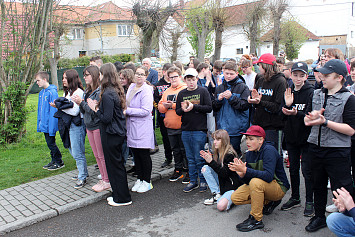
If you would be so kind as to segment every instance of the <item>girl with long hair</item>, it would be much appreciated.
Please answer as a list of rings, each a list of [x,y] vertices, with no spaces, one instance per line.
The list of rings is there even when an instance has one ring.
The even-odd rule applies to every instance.
[[[101,90],[99,103],[96,101],[89,98],[88,103],[91,109],[96,112],[96,116],[100,119],[100,124],[99,122],[102,146],[104,154],[107,172],[110,182],[112,190],[112,197],[107,198],[108,204],[112,206],[119,206],[130,205],[132,202],[128,187],[127,176],[122,155],[122,146],[126,133],[125,118],[123,112],[125,108],[125,97],[123,88],[119,82],[118,75],[115,66],[111,63],[107,63],[101,66],[100,70]]]
[[[228,168],[228,164],[238,157],[238,156],[232,145],[230,143],[230,138],[227,131],[222,129],[220,129],[215,131],[212,135],[213,139],[213,156],[208,150],[207,152],[202,150],[200,151],[200,155],[204,158],[207,164],[203,166],[202,173],[205,178],[210,189],[212,194],[211,198],[204,201],[204,205],[212,205],[217,201],[217,209],[220,211],[228,210],[232,204],[231,197],[232,193],[241,185],[237,173],[232,171]]]
[[[123,85],[124,91],[126,94],[129,87],[134,81],[134,72],[133,70],[128,68],[129,69],[124,69],[119,72],[119,77],[122,87]]]
[[[128,89],[126,97],[127,101],[127,109],[125,113],[127,121],[127,144],[132,150],[134,157],[136,172],[138,176],[135,184],[132,188],[132,191],[141,193],[149,191],[153,188],[151,181],[152,161],[150,155],[150,149],[154,149],[154,136],[152,115],[151,115],[153,108],[153,87],[148,85],[146,81],[148,74],[148,68],[141,66],[136,69],[135,76],[135,83],[132,83]]]
[[[83,72],[84,77],[86,84],[86,88],[84,96],[84,99],[82,99],[78,96],[73,96],[72,98],[75,103],[79,105],[81,113],[84,115],[84,122],[86,127],[86,131],[88,136],[89,142],[95,157],[101,174],[101,178],[97,184],[92,187],[93,191],[100,192],[107,190],[111,188],[106,168],[105,160],[102,146],[99,125],[100,120],[96,115],[94,111],[90,108],[87,102],[89,98],[93,100],[99,100],[101,91],[100,86],[100,78],[99,67],[92,65],[85,68]]]

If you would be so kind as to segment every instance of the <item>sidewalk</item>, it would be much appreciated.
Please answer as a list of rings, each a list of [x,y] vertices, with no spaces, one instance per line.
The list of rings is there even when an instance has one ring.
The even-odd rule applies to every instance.
[[[99,201],[109,196],[112,192],[108,191],[97,193],[90,188],[98,182],[97,176],[100,171],[93,166],[88,167],[89,177],[85,186],[80,189],[73,189],[75,182],[70,178],[78,174],[76,170],[57,175],[10,188],[0,191],[0,235],[10,232],[59,215],[75,209],[83,207]],[[163,169],[159,167],[165,160],[163,145],[161,145],[158,153],[151,155],[153,163],[152,176],[152,180],[159,180],[172,174],[173,170],[173,166]],[[132,187],[137,178],[129,174],[128,179],[129,187]]]

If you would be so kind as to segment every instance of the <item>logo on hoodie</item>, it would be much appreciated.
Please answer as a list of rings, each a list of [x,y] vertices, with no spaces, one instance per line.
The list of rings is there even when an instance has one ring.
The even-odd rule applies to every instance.
[[[273,89],[265,89],[259,88],[258,91],[260,94],[268,96],[272,96],[273,94]]]

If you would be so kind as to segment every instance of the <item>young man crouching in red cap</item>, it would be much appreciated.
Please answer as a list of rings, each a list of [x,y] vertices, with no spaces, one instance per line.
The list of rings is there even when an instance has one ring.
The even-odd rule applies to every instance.
[[[287,191],[290,187],[283,165],[283,161],[275,147],[264,142],[265,138],[265,130],[259,126],[254,125],[249,128],[246,133],[241,133],[247,136],[246,139],[246,143],[249,151],[246,154],[246,163],[242,162],[240,159],[236,158],[228,165],[230,170],[235,171],[245,183],[234,192],[231,197],[232,202],[236,205],[251,204],[251,211],[249,217],[244,221],[236,226],[239,231],[246,232],[251,231],[256,229],[260,229],[264,227],[262,220],[263,214],[268,215],[280,204],[282,199]]]

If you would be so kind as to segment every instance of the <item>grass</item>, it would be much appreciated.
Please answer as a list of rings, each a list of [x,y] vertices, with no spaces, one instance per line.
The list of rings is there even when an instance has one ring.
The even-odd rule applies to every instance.
[[[20,142],[15,144],[11,144],[4,147],[0,147],[0,190],[15,186],[47,177],[55,175],[76,169],[75,161],[67,149],[64,148],[58,132],[56,136],[56,142],[61,152],[65,167],[56,171],[47,171],[41,167],[50,161],[50,152],[46,144],[43,133],[37,133],[37,112],[38,94],[32,94],[28,96],[26,107],[30,108],[30,111],[28,119],[26,123],[26,132]],[[85,142],[85,153],[88,166],[97,163],[91,149],[87,136]],[[158,144],[162,144],[161,135],[158,128],[155,130]],[[60,90],[59,95],[63,94]]]

